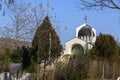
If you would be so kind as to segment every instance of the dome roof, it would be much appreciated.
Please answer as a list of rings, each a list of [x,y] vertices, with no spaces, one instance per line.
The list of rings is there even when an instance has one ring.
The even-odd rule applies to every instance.
[[[90,26],[86,23],[85,23],[82,25],[77,27],[76,30],[76,37],[81,39],[85,41],[94,43],[96,39],[96,30],[92,27]]]
[[[91,27],[89,27],[88,26],[87,27],[86,26],[84,27],[78,32],[78,37],[80,37],[80,36],[89,36],[90,37],[90,36],[95,36],[95,34],[93,33],[93,30],[92,33],[91,33]],[[91,34],[93,34],[91,35]]]
[[[78,33],[78,37],[85,36],[89,36],[90,37],[92,33],[92,36],[96,36],[95,35],[93,31],[91,26],[90,28],[90,26],[86,24],[86,25],[81,28]]]

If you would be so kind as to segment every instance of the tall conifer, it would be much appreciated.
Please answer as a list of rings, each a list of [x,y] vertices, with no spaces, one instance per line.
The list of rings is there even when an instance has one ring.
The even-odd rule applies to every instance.
[[[38,28],[36,31],[35,35],[32,42],[32,46],[35,50],[38,58],[37,62],[38,61],[40,64],[42,60],[44,63],[50,63],[52,62],[59,57],[62,50],[62,46],[60,42],[59,38],[57,34],[53,28],[51,24],[48,15],[43,21],[43,22]]]

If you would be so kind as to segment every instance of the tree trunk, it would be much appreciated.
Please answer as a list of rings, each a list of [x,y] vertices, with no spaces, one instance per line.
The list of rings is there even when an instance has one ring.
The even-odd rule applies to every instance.
[[[44,70],[43,77],[42,75],[43,80],[46,80],[46,61],[44,61]]]
[[[104,79],[104,59],[102,59],[102,74],[101,79]]]
[[[38,75],[39,72],[37,71],[39,71],[37,63],[36,64],[36,76],[37,80],[39,80]]]
[[[52,75],[52,80],[54,80],[55,68],[55,66],[53,66],[53,68],[52,72],[53,70]],[[53,63],[53,65],[54,65],[54,64]]]
[[[39,58],[39,54],[38,56],[36,66],[36,76],[37,80],[39,80],[40,67],[39,61],[40,59]]]

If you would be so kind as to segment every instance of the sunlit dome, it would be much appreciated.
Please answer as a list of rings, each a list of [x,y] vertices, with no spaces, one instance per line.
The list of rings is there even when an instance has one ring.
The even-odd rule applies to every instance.
[[[96,36],[95,35],[91,30],[91,27],[83,27],[78,33],[78,37],[85,36],[90,36],[88,37],[92,36]]]
[[[96,30],[92,27],[90,26],[86,23],[84,23],[84,24],[76,28],[76,37],[80,38],[88,42],[93,41],[91,42],[95,42],[96,38]]]

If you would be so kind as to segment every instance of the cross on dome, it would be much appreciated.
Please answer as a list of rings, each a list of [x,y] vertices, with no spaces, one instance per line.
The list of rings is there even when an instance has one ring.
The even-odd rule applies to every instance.
[[[85,14],[84,21],[85,19],[85,23],[87,23],[88,18]]]

